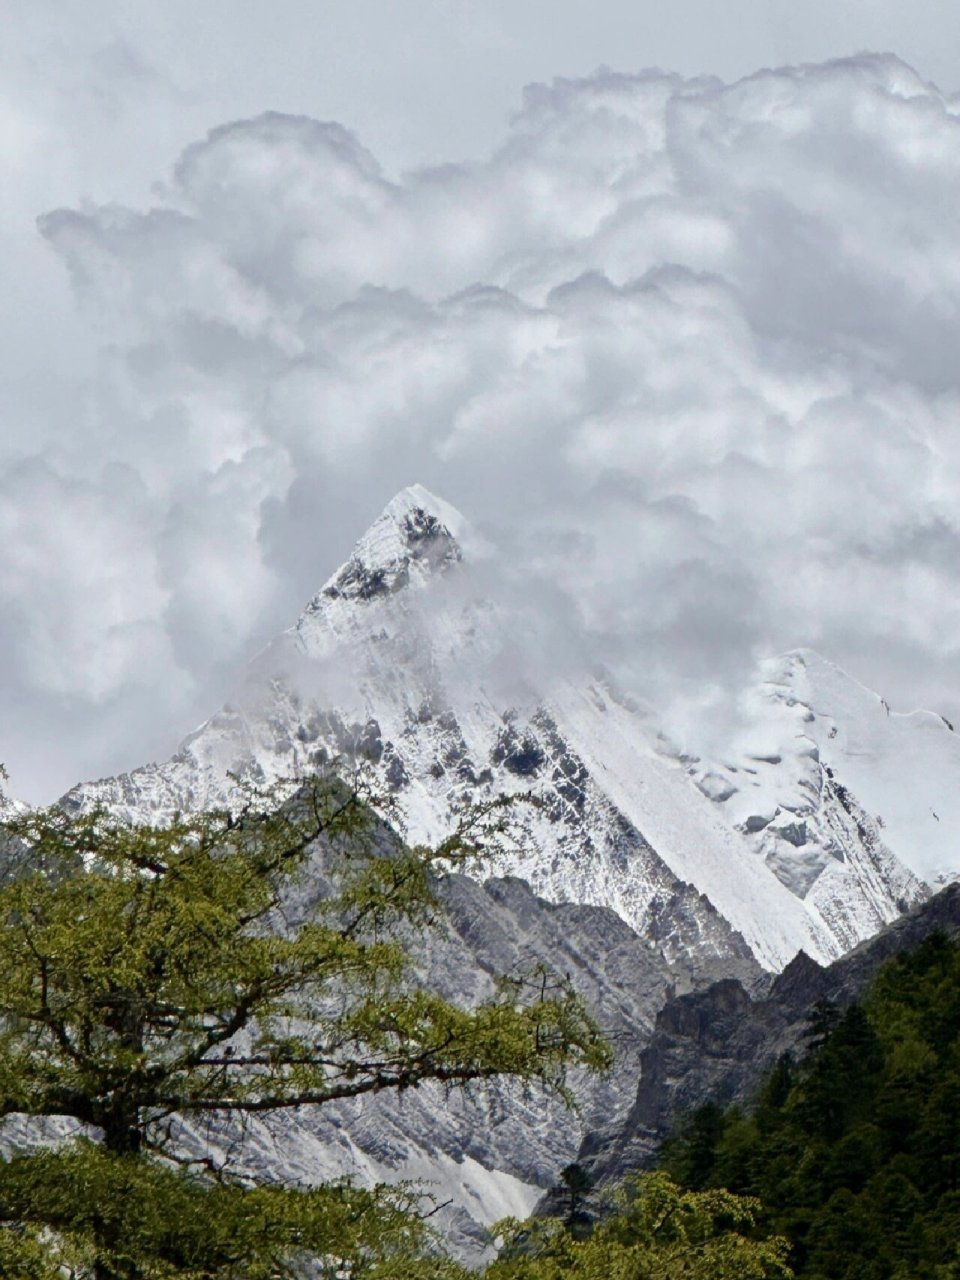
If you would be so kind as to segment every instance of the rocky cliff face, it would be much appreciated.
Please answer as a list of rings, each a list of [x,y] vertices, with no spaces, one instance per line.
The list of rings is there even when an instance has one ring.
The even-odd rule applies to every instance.
[[[828,967],[821,966],[801,952],[762,992],[751,994],[736,978],[725,978],[703,990],[686,993],[669,1000],[657,1016],[654,1034],[640,1055],[640,1076],[634,1101],[626,1119],[589,1132],[577,1157],[601,1184],[616,1184],[632,1171],[650,1166],[663,1139],[670,1133],[678,1117],[711,1100],[719,1103],[748,1102],[767,1071],[783,1052],[801,1052],[810,1014],[818,1001],[827,1000],[844,1007],[861,994],[880,965],[895,952],[912,949],[936,930],[960,936],[960,886],[952,885]]]
[[[373,1097],[291,1121],[286,1117],[269,1125],[272,1162],[266,1167],[289,1178],[291,1169],[311,1181],[344,1173],[368,1181],[423,1178],[442,1200],[453,1199],[444,1224],[462,1257],[475,1257],[489,1244],[482,1227],[506,1214],[526,1215],[575,1155],[584,1132],[630,1109],[642,1051],[653,1031],[657,1011],[672,992],[701,988],[717,970],[750,988],[763,980],[763,972],[751,957],[667,964],[654,944],[640,938],[610,909],[572,904],[550,904],[534,895],[527,884],[515,878],[490,879],[484,884],[457,874],[440,886],[447,925],[417,938],[417,964],[425,984],[460,1004],[468,1004],[491,994],[496,976],[525,974],[542,962],[571,981],[590,1006],[615,1050],[615,1068],[600,1078],[582,1074],[571,1081],[582,1111],[576,1115],[538,1089],[528,1093],[516,1086],[498,1084],[462,1093],[422,1086],[413,1095]],[[266,1143],[256,1157],[262,1170]]]

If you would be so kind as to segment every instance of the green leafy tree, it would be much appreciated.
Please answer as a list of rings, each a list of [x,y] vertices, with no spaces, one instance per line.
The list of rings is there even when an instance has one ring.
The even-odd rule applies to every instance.
[[[503,1243],[502,1255],[485,1273],[485,1280],[768,1280],[787,1280],[792,1275],[786,1264],[788,1242],[779,1238],[765,1238],[756,1232],[759,1203],[719,1190],[696,1192],[682,1190],[663,1172],[641,1175],[620,1192],[609,1216],[603,1217],[588,1238],[577,1238],[560,1221],[518,1222],[510,1220],[498,1225]]]
[[[0,893],[0,1116],[57,1117],[73,1122],[85,1139],[0,1162],[0,1250],[36,1251],[97,1280],[136,1280],[177,1275],[206,1280],[256,1280],[298,1275],[308,1257],[320,1258],[336,1276],[450,1274],[450,1264],[424,1258],[428,1243],[408,1189],[254,1187],[238,1178],[212,1151],[191,1162],[184,1136],[201,1120],[227,1123],[435,1081],[452,1087],[505,1075],[564,1092],[568,1065],[604,1068],[610,1058],[594,1024],[570,988],[546,980],[503,982],[496,998],[466,1011],[419,986],[409,964],[411,942],[437,916],[436,877],[502,839],[509,817],[498,803],[478,811],[438,849],[410,848],[390,839],[355,792],[320,779],[279,806],[254,796],[240,813],[177,817],[167,825],[129,827],[100,810],[74,817],[54,807],[6,823],[9,869]]]

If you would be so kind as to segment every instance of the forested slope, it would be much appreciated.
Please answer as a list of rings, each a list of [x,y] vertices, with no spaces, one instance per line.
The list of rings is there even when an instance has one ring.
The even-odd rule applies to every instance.
[[[707,1104],[694,1113],[664,1150],[664,1165],[676,1180],[690,1189],[722,1188],[762,1200],[764,1227],[791,1240],[791,1262],[797,1275],[812,1280],[884,1280],[888,1277],[949,1277],[960,1275],[960,944],[938,931],[912,952],[899,954],[884,965],[862,999],[841,1010],[831,1002],[820,1001],[810,1017],[806,1053],[799,1061],[784,1055],[772,1070],[751,1107]]]

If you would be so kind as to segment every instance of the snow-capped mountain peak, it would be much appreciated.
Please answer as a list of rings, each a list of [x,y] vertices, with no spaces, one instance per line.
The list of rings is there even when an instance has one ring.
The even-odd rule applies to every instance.
[[[771,671],[771,687],[780,701],[803,707],[810,718],[804,727],[825,768],[873,816],[886,841],[906,867],[927,883],[935,886],[956,878],[960,868],[960,737],[945,718],[927,710],[895,711],[881,696],[814,651],[800,648],[784,656]]]
[[[328,580],[306,607],[307,615],[330,607],[330,602],[348,601],[353,605],[372,604],[411,586],[424,586],[434,572],[442,572],[463,558],[459,540],[468,526],[459,512],[418,484],[400,490],[358,542],[346,563]]]
[[[381,626],[387,614],[403,618],[401,629],[407,628],[418,597],[462,564],[464,543],[477,548],[483,546],[459,511],[417,483],[400,491],[356,543],[348,559],[324,584],[307,605],[295,625],[274,648],[275,656],[285,648],[318,660],[340,652],[344,669],[355,670],[355,659],[361,655],[363,637],[370,634],[376,618]]]
[[[534,793],[539,803],[527,816],[523,851],[489,869],[521,876],[547,899],[609,906],[668,955],[753,953],[767,968],[781,968],[800,949],[821,960],[840,954],[927,893],[927,882],[960,866],[949,850],[960,739],[934,718],[886,715],[882,701],[816,655],[797,652],[765,665],[748,700],[747,728],[712,762],[670,752],[656,720],[593,674],[554,676],[519,699],[497,682],[498,660],[512,642],[510,617],[484,597],[472,568],[483,547],[459,512],[418,484],[395,496],[290,630],[262,655],[238,698],[187,740],[173,761],[72,793],[76,804],[99,798],[135,818],[227,799],[230,773],[250,771],[261,777],[298,776],[335,761],[363,759],[402,817],[407,838],[434,843],[448,833],[471,805],[497,795]],[[941,839],[926,853],[932,825]]]

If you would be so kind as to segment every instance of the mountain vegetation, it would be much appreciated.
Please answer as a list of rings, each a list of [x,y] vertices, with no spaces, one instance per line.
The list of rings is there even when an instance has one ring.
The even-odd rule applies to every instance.
[[[637,1175],[615,1196],[611,1208],[589,1232],[577,1228],[576,1220],[547,1219],[500,1223],[502,1254],[484,1273],[483,1280],[789,1280],[791,1273],[785,1262],[790,1247],[785,1239],[770,1236],[759,1227],[760,1202],[719,1190],[692,1191],[681,1188],[663,1172]]]
[[[790,1240],[789,1261],[797,1276],[812,1280],[947,1280],[960,1275],[960,945],[939,933],[885,963],[862,1000],[842,1010],[822,1002],[811,1015],[807,1053],[798,1063],[783,1057],[771,1072],[752,1109],[707,1104],[688,1117],[664,1152],[664,1168],[688,1191],[721,1188],[762,1201],[761,1226]]]

